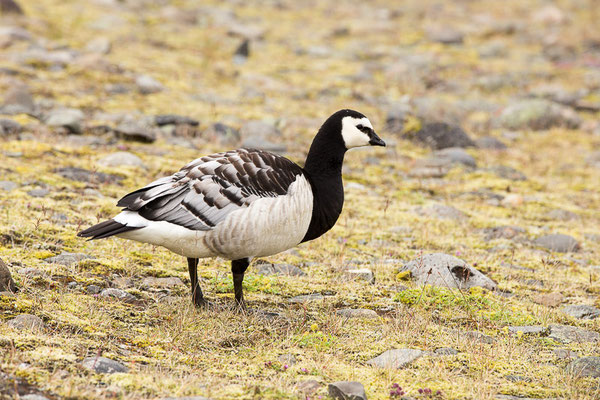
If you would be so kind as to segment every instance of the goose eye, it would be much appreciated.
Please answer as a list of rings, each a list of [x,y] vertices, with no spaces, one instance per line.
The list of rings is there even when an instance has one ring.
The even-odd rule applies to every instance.
[[[371,128],[368,127],[361,124],[356,126],[361,132],[368,134],[371,132]]]

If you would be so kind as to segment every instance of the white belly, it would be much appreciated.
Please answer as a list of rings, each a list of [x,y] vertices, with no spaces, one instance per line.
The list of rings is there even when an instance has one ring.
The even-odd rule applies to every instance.
[[[208,231],[196,231],[165,221],[150,221],[131,211],[124,211],[115,217],[115,221],[131,226],[138,226],[142,228],[117,235],[124,238],[161,246],[186,257],[201,258],[219,256],[229,259],[251,258],[276,254],[299,244],[307,232],[312,215],[313,197],[310,184],[304,176],[299,176],[295,182],[291,184],[287,195],[275,197],[261,198],[253,202],[247,207],[231,212],[224,220]]]

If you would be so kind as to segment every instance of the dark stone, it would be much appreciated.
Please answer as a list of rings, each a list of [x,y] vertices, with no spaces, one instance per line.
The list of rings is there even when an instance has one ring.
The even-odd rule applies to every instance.
[[[153,143],[156,139],[156,133],[150,128],[138,123],[132,122],[127,122],[121,124],[114,129],[114,132],[117,137],[124,140],[140,142],[145,143]]]
[[[54,172],[65,178],[73,180],[82,182],[95,183],[107,183],[120,182],[123,178],[116,175],[90,171],[82,168],[74,167],[64,167],[53,170]]]
[[[587,305],[569,305],[562,308],[561,311],[566,314],[575,318],[582,319],[597,319],[600,315],[600,309],[593,306]]]
[[[548,234],[550,235],[545,235],[538,238],[533,241],[534,244],[552,251],[564,253],[569,252],[576,252],[580,250],[580,245],[577,240],[572,237],[568,235],[560,234]]]
[[[128,368],[122,364],[116,361],[103,357],[88,357],[83,360],[81,364],[86,369],[93,371],[97,373],[105,373],[109,374],[116,373],[124,373],[128,372]]]
[[[166,114],[164,115],[159,115],[155,116],[155,124],[159,126],[170,125],[183,125],[198,126],[200,121],[185,116],[181,116],[173,114]]]
[[[101,293],[102,289],[101,287],[92,284],[92,285],[87,286],[86,290],[88,294],[94,295],[97,294]]]
[[[600,378],[600,357],[595,357],[589,356],[587,357],[583,357],[573,361],[567,366],[567,372],[572,375],[576,377],[589,377]]]
[[[0,135],[7,134],[17,134],[21,132],[22,130],[22,126],[17,122],[10,119],[6,119],[0,118]]]
[[[416,349],[392,349],[394,350],[389,350],[368,361],[367,364],[381,368],[399,369],[408,365],[423,355],[423,351]]]
[[[360,382],[355,382],[341,381],[339,382],[335,382],[328,385],[328,393],[333,399],[340,400],[366,400],[367,398],[364,387]]]
[[[23,11],[22,9],[16,1],[12,0],[0,0],[0,13],[3,14],[12,14],[23,15]]]
[[[16,292],[16,286],[12,278],[11,273],[6,264],[0,258],[0,292],[3,292],[7,291],[12,292]]]
[[[452,147],[474,147],[475,144],[471,138],[458,126],[449,124],[442,122],[435,122],[431,123],[427,123],[417,132],[412,135],[408,135],[409,138],[414,138],[415,141],[436,150]]]
[[[237,57],[248,58],[250,54],[250,40],[248,39],[244,39],[242,43],[239,46],[234,53],[234,57]]]
[[[114,298],[118,300],[122,301],[126,303],[133,303],[137,301],[137,298],[131,294],[121,289],[115,288],[109,288],[102,290],[100,296],[108,298]]]

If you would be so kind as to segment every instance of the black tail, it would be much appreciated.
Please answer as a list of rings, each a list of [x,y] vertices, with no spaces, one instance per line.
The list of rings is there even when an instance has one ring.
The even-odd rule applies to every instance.
[[[77,236],[80,237],[90,237],[90,240],[105,238],[125,232],[137,229],[140,227],[134,227],[126,226],[111,219],[104,222],[95,225],[78,233]]]

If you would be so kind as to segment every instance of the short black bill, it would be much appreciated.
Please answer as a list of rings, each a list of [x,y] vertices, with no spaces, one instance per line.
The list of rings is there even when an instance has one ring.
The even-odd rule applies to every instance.
[[[374,132],[372,132],[369,142],[370,145],[375,146],[386,146],[386,143]]]

